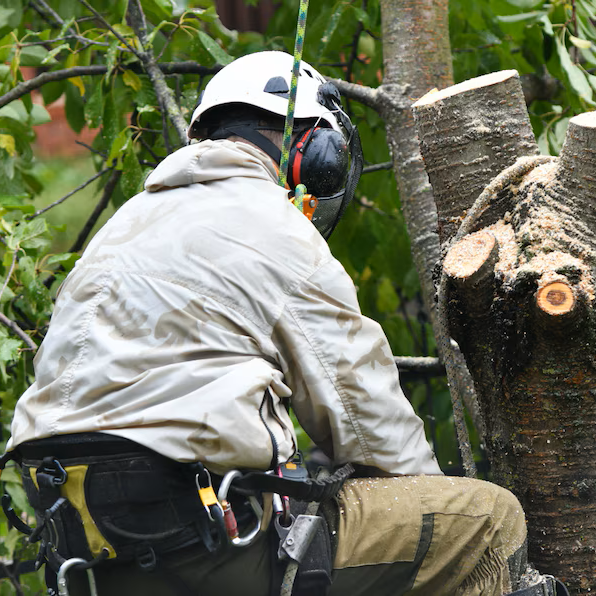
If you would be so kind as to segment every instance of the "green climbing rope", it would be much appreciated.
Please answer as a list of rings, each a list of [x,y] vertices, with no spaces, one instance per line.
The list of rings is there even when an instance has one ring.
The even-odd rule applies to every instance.
[[[280,165],[279,180],[278,182],[280,186],[285,187],[287,182],[287,176],[292,133],[293,129],[295,107],[298,83],[299,70],[304,42],[307,12],[308,8],[308,0],[301,0],[300,4],[294,51],[294,59],[290,89],[290,93],[287,113],[285,123]]]

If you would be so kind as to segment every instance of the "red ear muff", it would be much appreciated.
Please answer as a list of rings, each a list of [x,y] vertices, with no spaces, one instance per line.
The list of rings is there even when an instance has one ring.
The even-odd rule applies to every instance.
[[[309,135],[316,129],[308,129],[298,138],[290,152],[290,162],[291,166],[288,170],[291,172],[290,179],[290,187],[295,188],[298,184],[302,183],[300,174],[304,151],[304,147]]]

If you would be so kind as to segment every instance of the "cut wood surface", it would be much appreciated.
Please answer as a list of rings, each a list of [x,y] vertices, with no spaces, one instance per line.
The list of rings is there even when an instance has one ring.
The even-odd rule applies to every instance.
[[[538,154],[538,147],[533,136],[519,76],[516,70],[508,70],[467,81],[441,91],[432,92],[424,96],[414,104],[413,109],[417,124],[421,151],[432,187],[438,214],[438,226],[441,243],[446,243],[454,236],[466,212],[472,205],[483,189],[499,172],[515,163],[519,157]]]
[[[557,316],[569,313],[575,307],[575,300],[572,289],[567,283],[553,282],[539,289],[537,293],[537,301],[538,307],[548,315]]]
[[[491,462],[493,480],[512,490],[521,501],[528,520],[530,561],[542,572],[556,575],[568,584],[573,595],[596,591],[596,490],[596,335],[595,290],[596,254],[596,112],[572,117],[559,158],[538,157],[516,72],[506,71],[478,78],[423,97],[414,107],[421,147],[437,205],[442,253],[444,257],[439,298],[451,336],[458,342],[471,372],[486,425],[486,446]]]

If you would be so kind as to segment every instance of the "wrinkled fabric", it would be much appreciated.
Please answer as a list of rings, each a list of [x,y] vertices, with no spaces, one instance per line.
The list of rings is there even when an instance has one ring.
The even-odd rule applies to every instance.
[[[377,478],[348,480],[337,498],[339,507],[338,546],[334,566],[334,581],[328,596],[371,596],[499,596],[510,593],[519,578],[510,576],[510,563],[525,546],[527,534],[524,514],[520,503],[512,493],[494,484],[470,478],[425,476],[419,477]]]
[[[188,145],[169,156],[149,175],[143,192],[126,202],[94,237],[59,292],[48,333],[35,359],[36,380],[17,403],[8,450],[25,441],[59,434],[98,431],[125,437],[178,461],[201,461],[219,474],[231,468],[269,468],[276,447],[279,461],[286,461],[296,450],[296,436],[284,403],[289,400],[303,428],[337,464],[351,461],[397,474],[440,474],[418,418],[401,390],[390,347],[379,325],[360,313],[354,285],[313,225],[288,200],[286,191],[278,186],[275,164],[254,146],[223,140]]]

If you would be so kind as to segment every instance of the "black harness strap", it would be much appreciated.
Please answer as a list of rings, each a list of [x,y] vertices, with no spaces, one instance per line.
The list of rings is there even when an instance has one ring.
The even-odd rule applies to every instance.
[[[354,471],[353,465],[349,462],[327,477],[318,479],[295,480],[261,472],[247,472],[240,478],[234,480],[233,488],[242,494],[276,493],[287,496],[299,501],[315,501],[319,502],[327,500],[336,495],[345,481]]]

